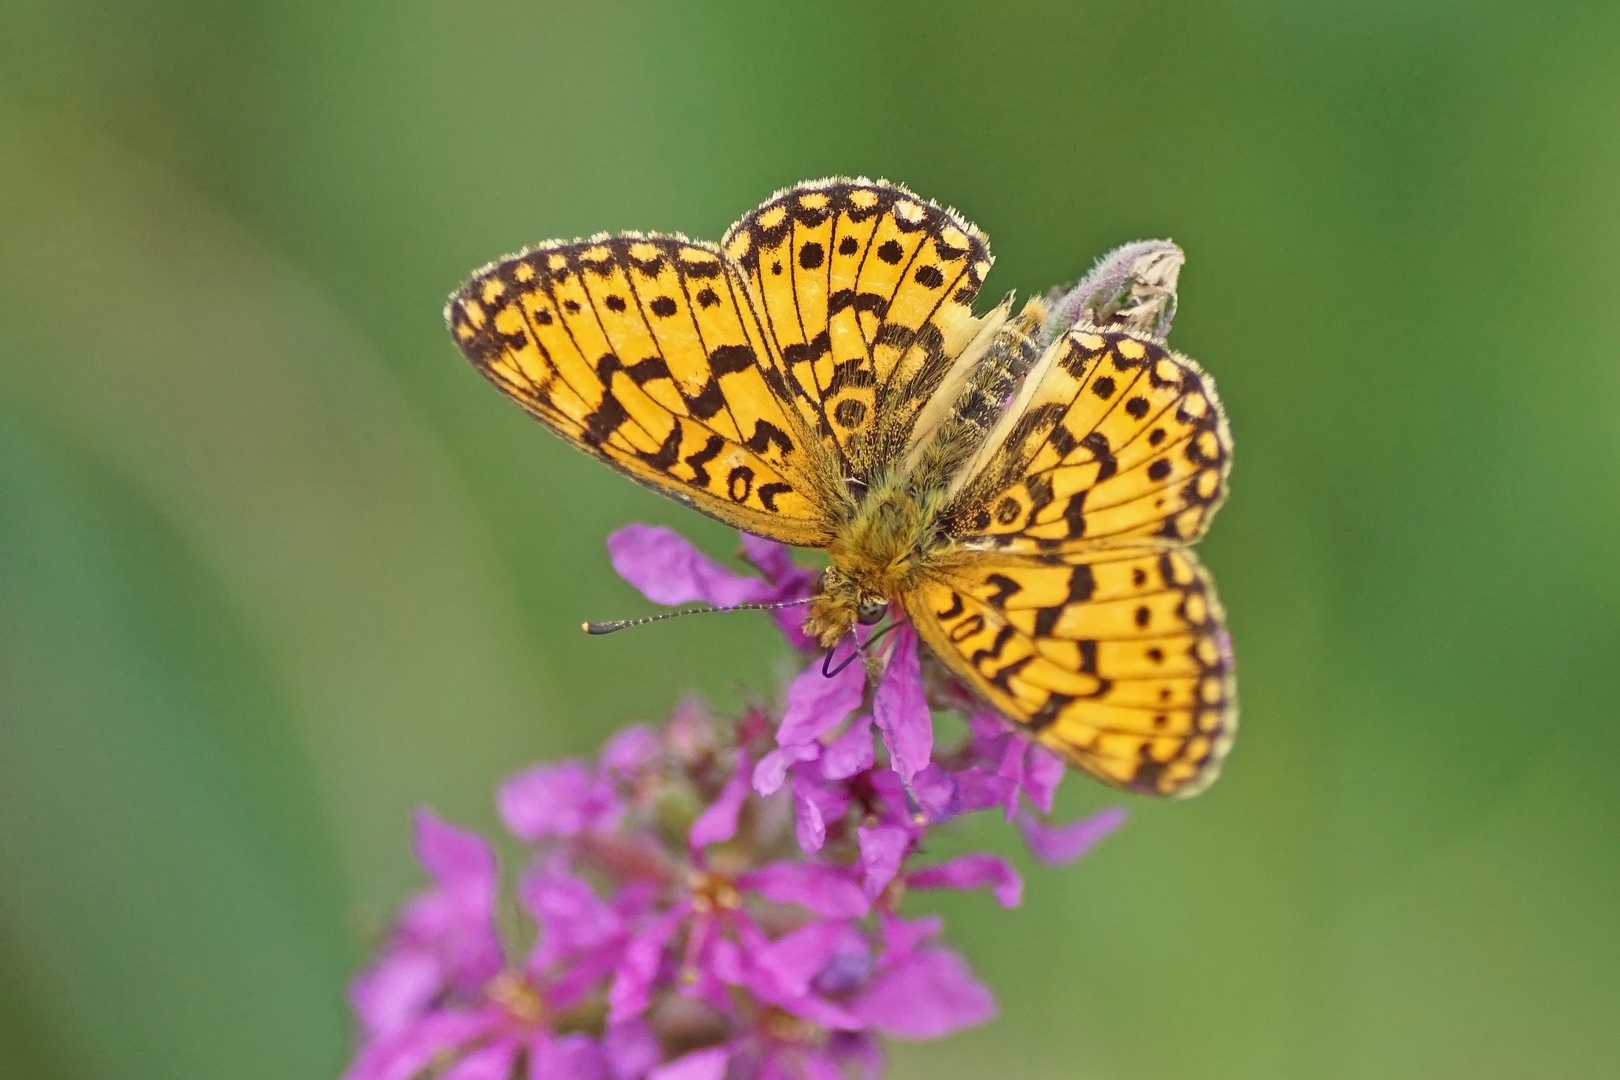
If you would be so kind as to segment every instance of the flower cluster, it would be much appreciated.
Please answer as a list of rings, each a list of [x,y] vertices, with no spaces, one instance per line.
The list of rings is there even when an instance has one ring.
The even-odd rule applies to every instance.
[[[909,890],[986,888],[1005,907],[1018,905],[1022,881],[1009,862],[986,853],[928,862],[922,845],[931,830],[965,813],[994,809],[1018,823],[1035,857],[1053,864],[1073,860],[1122,822],[1118,809],[1064,826],[1048,826],[1028,808],[1047,813],[1064,766],[943,678],[925,676],[912,630],[900,624],[882,641],[862,639],[864,661],[834,671],[816,659],[791,683],[779,721],[760,708],[722,719],[687,701],[658,729],[633,726],[613,736],[596,762],[568,761],[529,768],[502,785],[496,802],[506,829],[530,851],[515,890],[522,934],[502,936],[496,925],[503,905],[496,858],[487,841],[420,811],[415,846],[433,887],[407,904],[381,954],[351,988],[363,1042],[347,1080],[506,1080],[520,1075],[537,1080],[868,1080],[883,1071],[878,1038],[934,1039],[992,1017],[995,1001],[957,953],[940,943],[941,920],[902,916],[902,899]],[[615,568],[651,599],[665,603],[777,603],[802,599],[814,591],[815,573],[794,567],[781,546],[743,536],[744,553],[760,576],[733,574],[666,530],[631,525],[608,541]],[[936,753],[930,705],[962,711],[969,734],[957,745]],[[789,642],[808,653],[795,608],[776,612]]]

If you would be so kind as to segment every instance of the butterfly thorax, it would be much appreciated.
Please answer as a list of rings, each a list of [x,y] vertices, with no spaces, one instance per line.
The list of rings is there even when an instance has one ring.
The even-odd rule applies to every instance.
[[[872,623],[881,618],[888,603],[913,589],[942,547],[942,539],[932,525],[938,498],[909,490],[902,477],[885,477],[870,489],[827,549],[830,565],[822,578],[818,594],[810,604],[805,630],[828,648],[834,645],[859,623]]]
[[[948,382],[936,392],[949,396],[950,403],[937,422],[918,434],[905,464],[887,469],[867,483],[854,485],[857,496],[851,515],[827,548],[830,564],[806,619],[806,631],[830,648],[857,624],[880,620],[888,606],[916,588],[928,571],[938,571],[956,556],[956,544],[938,525],[955,472],[981,447],[995,418],[1032,365],[1039,350],[1038,335],[1047,305],[1034,299],[1019,316],[995,327],[972,356],[963,356],[967,368],[954,386]]]

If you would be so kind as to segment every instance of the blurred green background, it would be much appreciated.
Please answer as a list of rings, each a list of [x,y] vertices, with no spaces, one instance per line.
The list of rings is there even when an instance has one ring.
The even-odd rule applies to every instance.
[[[156,0],[0,1],[0,1075],[33,1078],[332,1078],[349,1052],[342,985],[411,887],[407,812],[418,803],[487,827],[497,779],[538,757],[591,751],[611,728],[660,715],[689,688],[723,703],[773,688],[783,652],[757,615],[586,640],[577,623],[649,610],[608,568],[603,537],[630,520],[674,524],[719,555],[733,538],[553,440],[477,378],[448,342],[439,306],[473,266],[530,242],[606,229],[677,229],[712,238],[778,186],[829,173],[883,174],[960,209],[990,234],[999,259],[985,296],[1072,280],[1112,244],[1167,234],[1190,253],[1173,340],[1216,374],[1237,436],[1234,494],[1203,549],[1229,604],[1241,671],[1244,728],[1222,783],[1186,805],[1132,801],[1132,826],[1074,869],[1031,871],[1024,910],[1004,913],[980,895],[943,902],[954,935],[1001,997],[1001,1020],[947,1042],[897,1050],[895,1076],[1129,1079],[1610,1077],[1620,1073],[1620,573],[1620,258],[1620,9],[1608,4],[1186,2],[1182,3],[666,5]],[[1097,784],[1066,785],[1065,815],[1114,801]],[[989,825],[963,842],[1005,842]]]

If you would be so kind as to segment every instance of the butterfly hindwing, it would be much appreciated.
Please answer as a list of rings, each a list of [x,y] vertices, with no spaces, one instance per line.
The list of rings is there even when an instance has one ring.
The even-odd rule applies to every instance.
[[[829,541],[829,520],[815,462],[822,450],[785,404],[771,350],[737,267],[714,246],[672,237],[629,235],[547,245],[489,265],[452,296],[445,312],[454,340],[479,372],[563,438],[639,480],[735,527],[788,543],[819,546]]]
[[[932,652],[1001,712],[1028,728],[1033,736],[1106,782],[1151,794],[1191,796],[1212,782],[1235,733],[1236,715],[1230,646],[1213,584],[1191,551],[1175,546],[1140,546],[1103,550],[1056,551],[1036,556],[969,551],[955,569],[939,573],[906,598],[907,614]]]
[[[1124,544],[1153,539],[1187,543],[1200,538],[1225,495],[1232,439],[1211,379],[1193,362],[1147,337],[1082,326],[1052,345],[987,440],[982,463],[970,463],[963,487],[942,516],[948,533],[1012,550],[1037,551],[1071,543]]]
[[[778,193],[731,228],[721,244],[743,269],[761,303],[764,323],[780,349],[784,375],[797,408],[839,459],[847,476],[865,478],[900,451],[919,411],[977,325],[970,306],[992,261],[986,241],[976,228],[955,214],[886,182],[837,178],[804,183]]]

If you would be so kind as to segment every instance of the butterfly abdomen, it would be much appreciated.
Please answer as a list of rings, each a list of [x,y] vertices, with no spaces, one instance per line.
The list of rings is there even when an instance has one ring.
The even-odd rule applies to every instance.
[[[1017,318],[1011,320],[998,331],[952,405],[950,413],[922,449],[909,480],[914,491],[923,492],[943,491],[953,474],[975,453],[1038,358],[1041,346],[1039,337],[1047,309],[1044,299],[1031,299]]]

